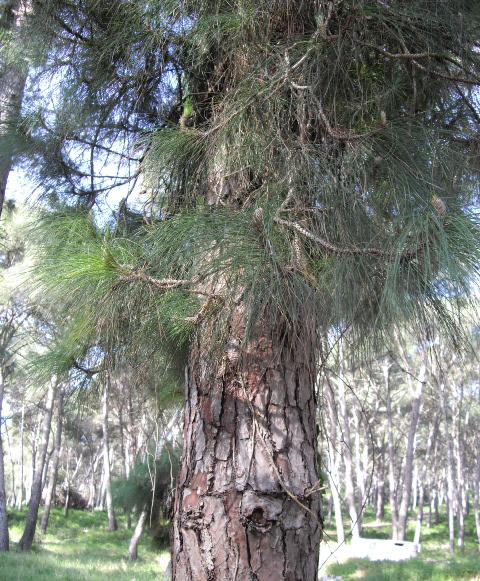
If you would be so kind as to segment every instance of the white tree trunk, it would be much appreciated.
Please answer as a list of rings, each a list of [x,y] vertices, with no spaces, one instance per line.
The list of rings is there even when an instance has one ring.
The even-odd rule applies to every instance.
[[[32,485],[29,507],[24,532],[19,542],[18,547],[20,551],[30,550],[34,537],[37,523],[38,513],[42,492],[42,479],[43,469],[47,452],[48,442],[50,433],[53,408],[57,387],[57,382],[55,378],[52,378],[48,389],[45,414],[43,420],[40,444],[39,446],[37,463]]]
[[[108,372],[106,376],[102,404],[103,439],[104,472],[106,500],[108,519],[108,531],[114,531],[118,529],[114,511],[111,480],[110,456],[109,435],[109,427],[108,420],[109,404],[110,378]]]

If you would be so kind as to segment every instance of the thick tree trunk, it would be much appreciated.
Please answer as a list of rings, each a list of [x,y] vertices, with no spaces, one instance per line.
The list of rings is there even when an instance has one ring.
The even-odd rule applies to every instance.
[[[422,400],[423,389],[426,377],[426,365],[423,363],[417,378],[415,387],[412,394],[410,423],[407,441],[404,472],[403,491],[398,517],[397,540],[404,541],[407,527],[408,513],[412,492],[412,483],[415,442]]]
[[[242,309],[238,306],[232,315],[229,342],[218,368],[212,369],[209,354],[213,329],[203,329],[193,341],[186,381],[186,401],[184,427],[184,450],[175,503],[172,567],[174,581],[236,581],[252,579],[259,581],[313,581],[317,579],[319,546],[322,528],[316,446],[315,363],[312,350],[313,340],[311,335],[300,345],[285,334],[281,337],[258,326],[252,331],[244,347],[240,348],[245,338]]]
[[[41,531],[44,535],[47,530],[51,507],[52,502],[54,498],[57,479],[57,475],[61,449],[61,441],[63,418],[63,405],[64,393],[62,387],[58,393],[57,415],[55,441],[50,477],[45,500],[44,511],[41,522]]]
[[[18,547],[18,551],[25,551],[30,549],[34,538],[37,523],[38,513],[42,492],[42,476],[47,450],[50,432],[53,407],[57,386],[56,380],[52,380],[49,386],[46,403],[46,408],[42,426],[41,439],[39,448],[35,474],[33,479],[29,507],[24,532],[19,542]]]
[[[5,479],[4,460],[3,442],[2,435],[2,427],[3,423],[2,416],[2,409],[4,393],[4,389],[3,374],[0,373],[0,552],[4,552],[9,550],[9,540],[8,521],[6,497]]]
[[[110,377],[107,372],[104,389],[102,404],[103,437],[104,476],[105,480],[106,501],[108,518],[108,531],[114,531],[118,528],[114,512],[112,490],[111,480],[110,457],[109,432],[108,414],[109,410]]]
[[[132,561],[136,560],[138,556],[138,545],[144,530],[146,521],[148,514],[148,508],[146,505],[141,512],[129,544],[128,555],[128,560]]]

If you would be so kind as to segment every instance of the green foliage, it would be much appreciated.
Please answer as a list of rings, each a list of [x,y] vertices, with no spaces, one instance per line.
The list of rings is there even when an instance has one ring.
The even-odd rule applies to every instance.
[[[114,501],[118,507],[139,513],[148,505],[153,522],[156,526],[161,515],[168,517],[165,513],[167,499],[174,493],[174,483],[178,474],[179,460],[178,452],[169,448],[163,448],[159,458],[154,461],[146,462],[137,461],[127,478],[113,480],[113,487]]]
[[[62,70],[55,110],[46,115],[37,96],[30,107],[32,155],[40,160],[46,189],[56,182],[55,194],[73,192],[90,207],[101,191],[113,187],[98,177],[96,167],[119,145],[121,161],[139,165],[145,188],[157,205],[145,227],[113,234],[96,227],[90,215],[60,211],[56,217],[43,219],[39,244],[39,289],[63,305],[66,320],[84,329],[84,345],[96,343],[109,352],[146,354],[145,343],[183,355],[197,324],[208,318],[216,321],[214,343],[224,335],[233,304],[242,295],[249,327],[264,316],[297,332],[307,309],[317,328],[353,326],[361,345],[374,329],[379,337],[407,321],[420,327],[433,318],[456,339],[462,334],[457,315],[478,275],[479,228],[476,214],[478,169],[475,127],[477,114],[473,87],[480,82],[480,58],[476,45],[479,13],[473,2],[416,0],[407,4],[368,1],[332,2],[191,0],[187,2],[87,1],[76,4],[50,0],[36,10],[27,29],[34,40],[28,46],[41,64],[39,76]],[[162,285],[159,281],[171,279],[185,283]],[[132,157],[132,144],[141,155]]]

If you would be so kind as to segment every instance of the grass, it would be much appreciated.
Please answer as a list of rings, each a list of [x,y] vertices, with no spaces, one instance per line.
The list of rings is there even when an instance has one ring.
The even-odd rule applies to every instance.
[[[473,513],[467,517],[465,535],[465,549],[462,554],[456,548],[456,555],[452,558],[449,553],[448,536],[448,527],[446,515],[441,514],[439,523],[429,528],[425,525],[422,530],[422,549],[420,555],[410,561],[396,562],[387,561],[375,562],[363,559],[352,559],[339,563],[334,563],[332,557],[325,565],[323,570],[327,575],[340,577],[345,581],[362,579],[368,581],[480,581],[480,555],[476,534]],[[362,536],[369,538],[387,539],[391,538],[391,526],[388,513],[383,522],[377,525],[371,510],[367,510],[364,519],[365,526]],[[415,523],[414,514],[410,520],[406,541],[413,541]],[[331,543],[335,545],[335,531],[327,526],[326,532]],[[328,554],[324,549],[325,560]]]
[[[51,515],[48,533],[44,536],[37,532],[34,546],[29,553],[17,553],[15,545],[22,533],[26,511],[9,511],[10,533],[12,544],[10,553],[0,555],[0,581],[48,581],[52,580],[71,581],[105,581],[109,580],[122,581],[162,581],[163,577],[162,572],[165,567],[168,552],[156,547],[151,537],[145,533],[139,545],[139,559],[134,563],[128,562],[125,558],[132,531],[126,530],[124,516],[118,516],[119,530],[113,533],[107,531],[107,518],[104,512],[89,513],[85,511],[71,510],[67,519],[60,509],[54,509]]]
[[[106,531],[107,521],[106,513],[71,510],[67,519],[60,509],[53,509],[49,530],[46,536],[37,533],[35,544],[31,552],[19,554],[15,550],[15,544],[21,536],[25,518],[25,511],[10,511],[9,519],[12,548],[9,554],[0,554],[0,581],[48,581],[52,580],[71,581],[162,581],[162,575],[168,556],[167,550],[158,548],[148,534],[144,535],[139,547],[139,560],[130,564],[125,558],[131,533],[126,529],[123,515],[118,516],[119,530],[113,533]],[[449,557],[447,524],[445,515],[441,515],[440,523],[430,528],[424,527],[422,538],[422,552],[416,559],[402,562],[372,562],[360,559],[351,559],[337,564],[330,559],[321,572],[333,576],[339,576],[345,581],[363,579],[367,581],[480,581],[480,558],[472,513],[467,519],[464,554],[456,554],[453,559]],[[387,514],[384,522],[376,525],[372,511],[367,509],[364,519],[364,537],[390,539],[391,529]],[[331,544],[335,546],[335,531],[327,525],[326,536]],[[406,540],[413,540],[414,522],[412,517]],[[328,552],[324,546],[321,553],[321,561],[325,559]]]

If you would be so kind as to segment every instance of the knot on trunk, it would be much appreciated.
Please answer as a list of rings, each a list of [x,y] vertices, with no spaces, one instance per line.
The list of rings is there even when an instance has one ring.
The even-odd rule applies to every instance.
[[[184,509],[181,518],[181,523],[183,528],[190,529],[201,529],[203,526],[203,520],[204,514],[203,507],[203,503],[201,503],[198,508],[190,506]]]
[[[277,522],[283,507],[283,503],[281,499],[271,497],[264,495],[258,495],[252,491],[247,491],[243,496],[241,508],[241,521],[245,527],[253,531],[264,533],[271,529],[273,525]]]

